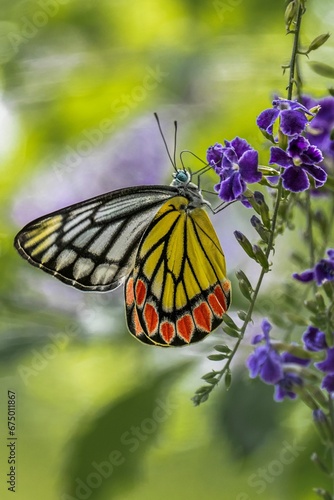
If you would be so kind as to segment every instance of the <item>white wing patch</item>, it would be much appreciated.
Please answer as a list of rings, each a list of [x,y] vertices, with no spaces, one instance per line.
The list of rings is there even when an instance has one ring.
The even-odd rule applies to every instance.
[[[15,239],[15,245],[20,254],[32,264],[55,276],[59,280],[84,291],[109,291],[120,285],[133,268],[137,247],[147,226],[163,203],[178,194],[177,188],[169,186],[144,186],[118,190],[68,207],[33,221],[20,231]]]

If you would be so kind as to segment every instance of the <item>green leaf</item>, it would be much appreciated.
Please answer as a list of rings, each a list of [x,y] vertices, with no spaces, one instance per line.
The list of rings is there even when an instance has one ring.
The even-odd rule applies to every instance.
[[[245,321],[247,317],[247,315],[246,311],[240,310],[237,313],[238,317],[243,321]]]
[[[334,67],[328,65],[321,62],[313,61],[309,61],[308,63],[312,70],[319,75],[322,76],[329,78],[333,78],[334,80]]]
[[[224,382],[225,380],[225,384],[227,391],[230,387],[232,382],[232,377],[231,370],[228,368],[225,375]]]
[[[208,359],[212,361],[220,361],[226,359],[227,356],[224,354],[213,354],[208,356]]]
[[[224,332],[229,336],[233,338],[239,338],[239,332],[234,329],[227,326],[224,326],[223,329]]]
[[[90,500],[100,500],[106,498],[112,498],[133,487],[140,476],[143,458],[149,448],[155,442],[164,423],[173,416],[177,408],[177,402],[167,395],[166,390],[189,366],[187,363],[186,367],[175,367],[154,377],[149,377],[145,383],[117,401],[113,401],[100,410],[92,420],[85,426],[85,430],[80,436],[75,436],[71,444],[72,448],[66,466],[66,476],[63,492],[67,498],[81,498],[88,494]],[[93,482],[99,486],[94,488],[90,486]]]
[[[232,351],[231,350],[228,346],[224,344],[219,344],[221,345],[215,345],[214,348],[216,350],[219,352],[223,353],[228,354]]]
[[[236,329],[236,330],[240,330],[239,328],[234,321],[229,315],[225,313],[223,317],[223,322],[230,327]]]

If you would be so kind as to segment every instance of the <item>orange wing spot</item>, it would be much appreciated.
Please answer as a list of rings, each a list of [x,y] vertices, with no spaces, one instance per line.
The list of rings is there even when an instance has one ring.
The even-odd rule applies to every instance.
[[[130,278],[127,283],[126,286],[125,300],[127,306],[131,306],[134,302],[134,297],[133,282],[133,278]]]
[[[144,333],[143,329],[140,322],[138,314],[136,309],[135,308],[133,309],[132,318],[135,331],[135,334],[137,337],[143,335]]]
[[[162,323],[160,327],[160,334],[164,341],[168,344],[172,341],[175,336],[175,328],[173,324],[167,321],[166,321]]]
[[[138,306],[142,306],[146,297],[147,289],[146,285],[145,284],[142,280],[138,279],[136,283],[136,287],[135,294],[136,302]]]
[[[227,278],[222,285],[224,291],[227,295],[230,291],[231,287],[231,283]]]
[[[227,293],[229,293],[230,286],[225,291],[225,281],[222,285],[222,287],[218,285],[215,288],[213,292],[219,303],[222,307],[225,313],[228,308],[228,306],[226,301],[226,297],[224,293],[224,291]],[[222,289],[223,286],[223,291]]]
[[[157,331],[159,320],[158,314],[155,307],[151,304],[147,303],[144,308],[143,316],[148,334],[149,335],[154,335]]]
[[[178,320],[177,320],[176,324],[178,336],[182,338],[185,342],[189,343],[194,332],[194,324],[192,319],[190,315],[189,314],[185,314],[185,315]]]
[[[206,302],[203,302],[193,310],[193,313],[195,321],[196,326],[201,329],[208,332],[208,333],[211,332],[211,328],[212,314],[209,307]]]
[[[214,313],[217,317],[222,317],[226,309],[226,307],[224,310],[224,308],[214,293],[211,293],[208,297],[208,299],[207,299]]]

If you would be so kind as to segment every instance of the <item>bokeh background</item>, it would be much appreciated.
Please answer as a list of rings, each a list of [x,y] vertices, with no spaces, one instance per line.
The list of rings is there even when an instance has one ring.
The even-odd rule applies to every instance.
[[[219,366],[206,359],[218,342],[234,343],[218,330],[201,344],[181,349],[150,348],[135,341],[126,331],[122,289],[110,294],[83,294],[32,268],[17,255],[12,244],[15,233],[28,221],[63,206],[127,185],[169,183],[172,170],[152,113],[158,112],[169,147],[173,150],[174,120],[178,121],[178,150],[189,149],[204,159],[207,146],[239,135],[261,150],[263,165],[268,159],[268,149],[255,125],[256,116],[269,105],[273,94],[285,96],[287,78],[281,68],[290,58],[292,37],[286,36],[284,25],[285,1],[249,0],[179,1],[73,0],[2,0],[0,27],[0,124],[1,219],[0,234],[0,304],[0,498],[13,498],[7,488],[7,390],[16,391],[17,459],[16,500],[114,499],[119,500],[208,498],[212,500],[291,499],[313,499],[312,487],[325,483],[308,458],[316,448],[316,439],[309,412],[299,403],[275,404],[272,399],[272,389],[249,379],[244,363],[250,350],[249,341],[262,316],[276,312],[282,292],[281,284],[291,270],[287,251],[298,242],[298,232],[281,239],[275,255],[275,271],[267,276],[264,288],[268,293],[259,304],[256,319],[233,366],[233,385],[227,393],[222,383],[205,404],[195,408],[191,401],[204,373]],[[256,233],[250,228],[247,208],[234,206],[216,216],[213,221],[224,248],[231,281],[237,268],[244,268],[255,280],[259,270],[255,263],[249,264],[233,237],[235,228],[244,231],[256,242]],[[332,0],[309,0],[303,27],[303,43],[308,44],[315,36],[333,30],[334,8]],[[325,95],[329,82],[311,72],[305,59],[302,64],[306,91],[318,96]],[[333,61],[333,40],[311,56],[311,60]],[[235,286],[232,313],[245,306]],[[187,154],[184,158],[186,166],[195,170],[202,164]],[[202,185],[211,191],[216,179],[208,174]]]

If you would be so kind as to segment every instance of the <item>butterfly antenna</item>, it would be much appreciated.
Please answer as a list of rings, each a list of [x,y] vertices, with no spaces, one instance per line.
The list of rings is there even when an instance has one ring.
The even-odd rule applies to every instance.
[[[174,161],[169,151],[167,143],[161,127],[160,121],[156,112],[154,113],[155,119],[156,119],[160,134],[163,140],[167,154],[172,164],[175,171],[177,171],[175,159],[175,150],[174,153]],[[176,135],[176,130],[177,128],[175,125],[175,133]],[[177,122],[174,122],[174,126],[176,123]],[[176,138],[175,141],[176,143]]]
[[[176,157],[177,139],[177,122],[175,119],[174,124],[174,152],[173,157],[174,165],[176,168]]]

